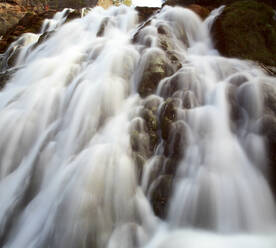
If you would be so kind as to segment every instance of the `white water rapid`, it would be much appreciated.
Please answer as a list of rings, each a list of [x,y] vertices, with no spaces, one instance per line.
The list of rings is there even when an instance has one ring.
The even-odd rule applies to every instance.
[[[51,32],[49,38],[37,46],[33,46],[40,36],[27,35],[29,40],[19,54],[13,74],[0,93],[0,246],[4,248],[78,248],[83,247],[132,248],[136,247],[159,248],[276,248],[276,214],[275,201],[266,177],[266,153],[263,139],[255,130],[256,123],[263,110],[263,103],[259,88],[263,81],[272,84],[275,78],[269,77],[251,62],[221,57],[213,47],[209,31],[215,16],[211,15],[204,23],[192,11],[178,7],[165,7],[144,25],[138,24],[138,13],[132,8],[120,6],[106,10],[96,7],[83,17],[64,24],[63,14],[58,14],[52,22],[47,21],[41,32]],[[145,122],[140,116],[141,110],[150,99],[158,103],[157,116],[168,100],[174,98],[179,102],[168,140],[179,139],[179,129],[181,132],[179,146],[166,145],[162,138],[151,154],[146,156],[140,181],[137,175],[137,165],[134,159],[131,138],[134,125],[141,130],[145,130]],[[150,96],[143,98],[138,94],[139,83],[150,59],[156,55],[169,60],[168,55],[159,45],[160,33],[168,35],[170,49],[180,62],[180,66],[164,77]],[[175,149],[183,155],[177,159],[177,168],[173,175],[172,191],[164,218],[160,218],[154,213],[151,202],[152,191],[156,183],[166,176],[158,161],[175,153]],[[233,91],[237,95],[238,101],[243,107],[239,113],[231,104]],[[149,140],[137,144],[148,150]],[[165,69],[159,61],[155,73]],[[189,99],[189,108],[183,108],[185,100]],[[152,179],[153,170],[157,175]]]

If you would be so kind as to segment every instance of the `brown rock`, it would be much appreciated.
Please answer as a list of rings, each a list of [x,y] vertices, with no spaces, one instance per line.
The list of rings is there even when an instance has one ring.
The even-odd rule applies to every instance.
[[[192,5],[188,5],[187,8],[191,10],[201,17],[204,20],[210,13],[210,11],[206,8],[202,6],[195,4],[190,4]]]

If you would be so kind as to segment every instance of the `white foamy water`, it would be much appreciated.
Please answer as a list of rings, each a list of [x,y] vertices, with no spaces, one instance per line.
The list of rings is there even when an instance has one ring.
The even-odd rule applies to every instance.
[[[110,248],[131,247],[165,248],[174,247],[199,248],[276,248],[276,226],[275,203],[265,175],[266,155],[262,137],[252,130],[263,110],[259,87],[262,81],[273,81],[251,63],[221,57],[213,47],[209,32],[214,14],[203,23],[192,11],[181,8],[165,7],[140,34],[134,44],[132,40],[138,26],[138,15],[134,9],[122,6],[108,9],[95,8],[84,17],[62,25],[65,21],[62,14],[58,14],[50,24],[50,31],[57,29],[46,41],[27,53],[23,49],[17,62],[18,69],[0,93],[0,129],[2,136],[0,143],[0,247],[11,248],[26,247],[30,248],[51,247],[106,247]],[[162,220],[154,214],[147,190],[151,185],[150,175],[162,150],[162,142],[145,164],[140,185],[130,141],[131,127],[145,101],[135,92],[149,54],[153,52],[165,53],[158,47],[158,35],[157,28],[161,26],[165,27],[173,44],[173,50],[180,60],[182,68],[160,82],[155,94],[161,105],[165,102],[174,77],[178,78],[175,95],[187,94],[193,99],[191,109],[177,109],[177,123],[187,131],[185,142],[179,149],[185,151],[185,155],[179,160],[166,218]],[[243,107],[240,120],[237,124],[231,118],[228,94],[233,89],[242,105],[245,96],[250,104]],[[104,31],[99,32],[105,22]]]

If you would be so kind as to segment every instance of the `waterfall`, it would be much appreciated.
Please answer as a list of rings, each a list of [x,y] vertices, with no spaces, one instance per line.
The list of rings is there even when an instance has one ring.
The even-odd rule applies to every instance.
[[[258,131],[258,122],[264,111],[262,84],[272,85],[274,79],[268,76],[252,62],[222,57],[214,48],[209,29],[220,10],[216,10],[204,22],[190,10],[178,7],[164,7],[149,20],[139,24],[139,15],[133,7],[112,7],[107,10],[97,7],[81,18],[65,23],[65,11],[57,14],[53,20],[46,20],[39,35],[26,34],[20,38],[21,49],[15,64],[10,78],[0,93],[0,131],[2,135],[0,143],[0,246],[6,248],[35,248],[48,247],[55,248],[104,247],[113,248],[130,247],[164,248],[175,247],[198,248],[220,247],[243,248],[276,248],[276,211],[275,202],[267,178],[267,156],[263,137]],[[165,210],[160,208],[160,194],[166,204]],[[37,44],[41,35],[47,35],[46,39]],[[156,196],[158,188],[158,205],[154,200]],[[9,49],[19,44],[17,40]]]

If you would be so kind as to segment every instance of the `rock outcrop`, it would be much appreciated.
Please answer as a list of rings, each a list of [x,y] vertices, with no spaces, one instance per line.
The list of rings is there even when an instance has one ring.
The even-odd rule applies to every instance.
[[[216,48],[225,56],[253,60],[269,66],[276,66],[276,13],[273,8],[263,3],[252,0],[253,1],[238,1],[226,7],[221,15],[219,16],[214,24],[212,31]]]

